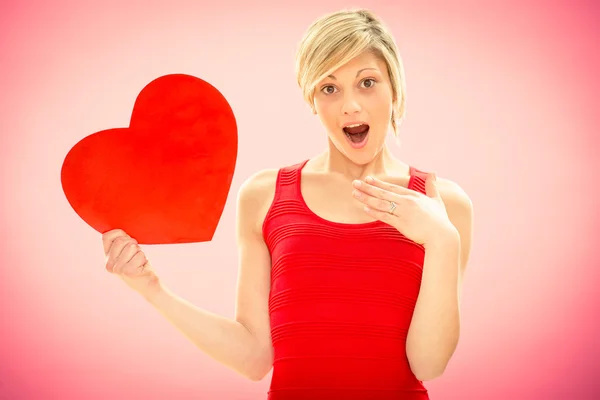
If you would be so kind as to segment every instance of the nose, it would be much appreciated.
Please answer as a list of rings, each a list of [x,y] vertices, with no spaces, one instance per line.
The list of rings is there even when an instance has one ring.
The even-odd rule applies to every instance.
[[[342,106],[342,114],[346,115],[353,114],[360,112],[361,108],[358,102],[354,96],[350,94],[349,94],[345,96],[344,95]]]

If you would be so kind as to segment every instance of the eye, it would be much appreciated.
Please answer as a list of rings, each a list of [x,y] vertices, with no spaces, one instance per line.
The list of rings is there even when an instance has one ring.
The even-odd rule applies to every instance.
[[[368,78],[364,80],[360,83],[363,84],[367,82],[370,82],[370,84],[366,86],[367,89],[371,88],[375,86],[376,82],[375,80],[371,78]]]
[[[331,85],[325,85],[321,90],[324,94],[329,95],[335,93],[335,87]],[[328,90],[331,89],[333,90]]]

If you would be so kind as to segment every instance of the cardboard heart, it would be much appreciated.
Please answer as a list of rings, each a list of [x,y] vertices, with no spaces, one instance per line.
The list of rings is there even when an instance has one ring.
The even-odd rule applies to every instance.
[[[237,158],[237,125],[232,109],[222,94],[209,83],[190,75],[173,74],[157,78],[144,87],[135,101],[129,127],[104,130],[90,135],[78,142],[66,155],[61,172],[62,187],[68,201],[77,214],[90,226],[102,234],[113,229],[122,229],[141,244],[167,244],[211,241],[228,197]]]

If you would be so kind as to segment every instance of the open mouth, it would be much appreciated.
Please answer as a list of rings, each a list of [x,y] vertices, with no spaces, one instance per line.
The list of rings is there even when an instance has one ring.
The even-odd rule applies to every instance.
[[[351,125],[343,128],[344,132],[351,143],[357,145],[361,145],[365,140],[369,132],[370,128],[368,124],[357,124]]]

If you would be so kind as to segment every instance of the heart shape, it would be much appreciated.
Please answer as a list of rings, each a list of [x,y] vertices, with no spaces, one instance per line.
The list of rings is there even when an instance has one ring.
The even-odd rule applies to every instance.
[[[117,228],[122,229],[141,244],[165,244],[203,242],[211,240],[221,217],[231,185],[237,157],[237,124],[229,103],[216,88],[199,78],[183,74],[172,74],[157,78],[144,87],[135,101],[129,127],[104,130],[90,135],[78,142],[66,155],[61,171],[62,188],[72,208],[90,226],[101,233]]]

